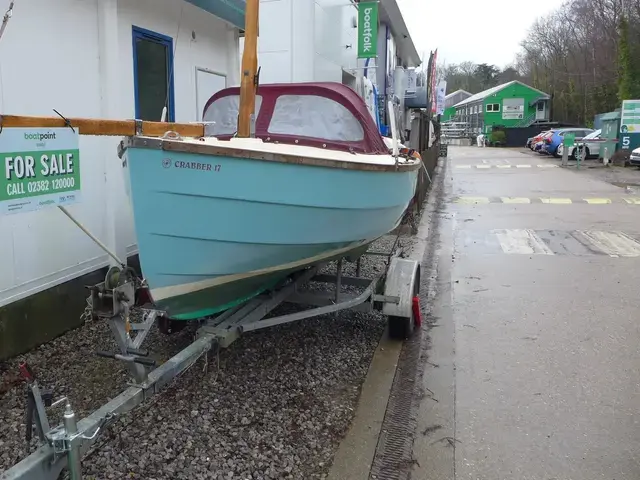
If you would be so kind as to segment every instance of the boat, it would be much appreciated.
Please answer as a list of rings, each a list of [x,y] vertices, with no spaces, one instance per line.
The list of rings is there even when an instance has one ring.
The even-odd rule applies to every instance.
[[[211,96],[203,110],[204,136],[185,136],[170,131],[163,136],[127,135],[120,146],[132,207],[141,269],[153,304],[173,320],[193,320],[228,310],[268,290],[296,271],[346,256],[359,256],[374,241],[397,227],[414,195],[421,161],[419,155],[402,154],[387,147],[364,100],[350,87],[333,82],[259,85],[256,68],[257,0],[248,1],[242,86],[227,88]]]

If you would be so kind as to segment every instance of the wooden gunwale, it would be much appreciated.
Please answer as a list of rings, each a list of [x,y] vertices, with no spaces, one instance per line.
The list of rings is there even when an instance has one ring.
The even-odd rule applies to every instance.
[[[234,146],[227,147],[223,146],[169,139],[159,139],[151,138],[147,139],[137,136],[128,138],[124,143],[125,147],[160,149],[164,151],[217,156],[292,164],[343,169],[348,170],[384,172],[408,172],[420,169],[422,162],[418,159],[403,164],[400,160],[397,165],[384,165],[372,163],[346,161],[323,158],[307,157],[299,155],[250,150],[238,148]]]

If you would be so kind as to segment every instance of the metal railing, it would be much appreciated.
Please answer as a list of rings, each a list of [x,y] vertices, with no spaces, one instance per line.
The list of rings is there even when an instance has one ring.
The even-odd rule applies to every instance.
[[[535,122],[537,113],[533,111],[533,113],[523,119],[514,126],[517,128],[522,128],[530,126]]]
[[[441,137],[446,138],[470,138],[471,134],[470,127],[467,122],[462,122],[450,121],[441,124]]]

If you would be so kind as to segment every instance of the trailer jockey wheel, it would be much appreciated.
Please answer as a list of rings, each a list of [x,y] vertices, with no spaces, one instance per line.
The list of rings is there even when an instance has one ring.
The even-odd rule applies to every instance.
[[[159,331],[165,335],[169,335],[180,332],[185,328],[187,322],[183,321],[172,320],[168,317],[163,315],[163,316],[158,317],[157,322]]]

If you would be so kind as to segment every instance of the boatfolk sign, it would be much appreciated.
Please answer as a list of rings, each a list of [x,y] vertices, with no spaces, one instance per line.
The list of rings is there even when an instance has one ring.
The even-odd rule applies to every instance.
[[[358,25],[358,58],[377,58],[378,22],[378,2],[360,2],[358,5],[359,12]]]
[[[70,205],[79,201],[81,188],[79,145],[79,132],[66,128],[4,128],[0,133],[0,215],[37,210],[45,207]]]

